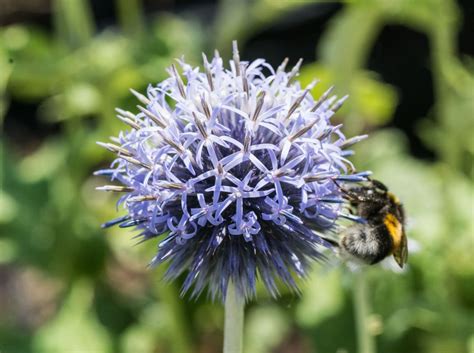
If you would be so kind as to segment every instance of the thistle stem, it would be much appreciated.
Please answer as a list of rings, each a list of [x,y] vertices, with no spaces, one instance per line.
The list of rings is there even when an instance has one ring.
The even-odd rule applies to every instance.
[[[370,309],[369,300],[367,292],[367,280],[364,271],[361,271],[355,275],[354,292],[354,310],[356,322],[357,337],[358,353],[376,353],[376,348],[374,336],[369,329],[369,321]]]
[[[243,299],[238,297],[235,285],[233,283],[229,283],[225,301],[225,313],[224,336],[224,344],[223,353],[242,353],[243,339],[244,304],[245,304]]]

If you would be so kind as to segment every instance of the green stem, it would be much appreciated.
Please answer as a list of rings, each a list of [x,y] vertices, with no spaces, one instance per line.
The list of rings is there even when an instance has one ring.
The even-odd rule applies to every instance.
[[[169,323],[169,343],[171,348],[171,352],[178,353],[190,353],[193,351],[188,332],[191,332],[189,326],[189,321],[183,309],[182,301],[179,297],[179,293],[174,284],[171,283],[167,284],[163,284],[162,282],[157,285],[157,292],[161,294],[159,295],[169,310],[173,318]]]
[[[144,33],[144,29],[143,8],[142,4],[142,0],[117,0],[116,3],[117,10],[117,14],[119,19],[119,23],[126,34],[137,37]]]
[[[250,5],[248,0],[220,0],[217,10],[217,14],[214,25],[214,47],[219,49],[220,53],[224,58],[232,56],[230,44],[232,40],[244,41],[253,26],[252,19],[250,15]],[[238,43],[242,46],[244,43]]]
[[[238,297],[235,286],[231,283],[229,283],[225,301],[225,314],[224,337],[224,344],[223,353],[241,353],[243,344],[243,332],[244,310],[244,300]]]
[[[369,329],[369,323],[370,309],[369,300],[367,292],[367,282],[364,270],[355,275],[354,292],[354,310],[355,314],[358,345],[358,353],[376,353],[376,348],[374,336]]]
[[[54,19],[56,32],[59,39],[68,47],[74,49],[85,45],[92,37],[95,30],[92,13],[89,2],[86,0],[55,0],[53,4],[54,6]]]

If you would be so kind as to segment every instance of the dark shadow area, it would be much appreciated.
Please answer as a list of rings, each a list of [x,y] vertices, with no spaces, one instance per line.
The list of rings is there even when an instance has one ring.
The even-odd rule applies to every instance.
[[[380,33],[372,49],[367,65],[369,69],[378,72],[383,81],[396,87],[399,97],[399,102],[392,121],[390,125],[404,131],[409,139],[411,153],[416,157],[433,160],[435,156],[423,143],[418,136],[416,130],[419,120],[427,116],[432,108],[434,103],[433,81],[430,70],[430,51],[428,38],[420,33],[399,25],[386,25]]]

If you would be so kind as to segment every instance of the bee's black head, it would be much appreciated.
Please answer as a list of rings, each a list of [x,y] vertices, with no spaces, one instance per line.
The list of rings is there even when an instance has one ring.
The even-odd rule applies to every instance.
[[[345,198],[352,204],[358,204],[366,202],[374,202],[379,201],[386,200],[388,196],[388,188],[381,182],[377,180],[370,180],[364,185],[360,185],[346,189],[347,188],[340,187],[343,193]]]

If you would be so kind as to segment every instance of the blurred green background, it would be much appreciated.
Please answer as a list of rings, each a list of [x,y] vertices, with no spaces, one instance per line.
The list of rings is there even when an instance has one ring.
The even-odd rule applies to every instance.
[[[222,343],[223,307],[207,300],[189,301],[178,296],[180,283],[164,284],[160,279],[164,269],[146,270],[157,243],[133,246],[133,231],[100,229],[100,223],[118,216],[114,208],[115,197],[93,190],[104,181],[90,173],[109,163],[112,156],[94,143],[118,132],[122,126],[113,114],[116,106],[136,111],[129,87],[140,90],[165,78],[165,68],[183,54],[192,64],[198,64],[202,50],[210,55],[215,47],[228,59],[232,39],[238,39],[242,58],[246,60],[264,57],[277,66],[287,55],[293,64],[302,56],[306,59],[299,79],[305,84],[317,77],[323,81],[312,92],[317,95],[334,83],[339,95],[350,93],[350,99],[335,119],[344,123],[347,135],[370,133],[370,138],[356,146],[355,166],[371,170],[401,198],[407,209],[411,255],[408,268],[403,274],[381,265],[366,270],[364,301],[370,306],[366,330],[374,339],[379,353],[474,353],[474,194],[473,171],[474,137],[474,7],[470,1],[438,0],[371,0],[340,2],[269,0],[173,1],[0,0],[0,168],[0,353],[59,352],[161,353],[220,352]],[[301,298],[286,293],[277,301],[260,289],[258,299],[246,307],[245,353],[347,353],[358,352],[354,308],[354,276],[346,268],[319,266],[303,285]]]

